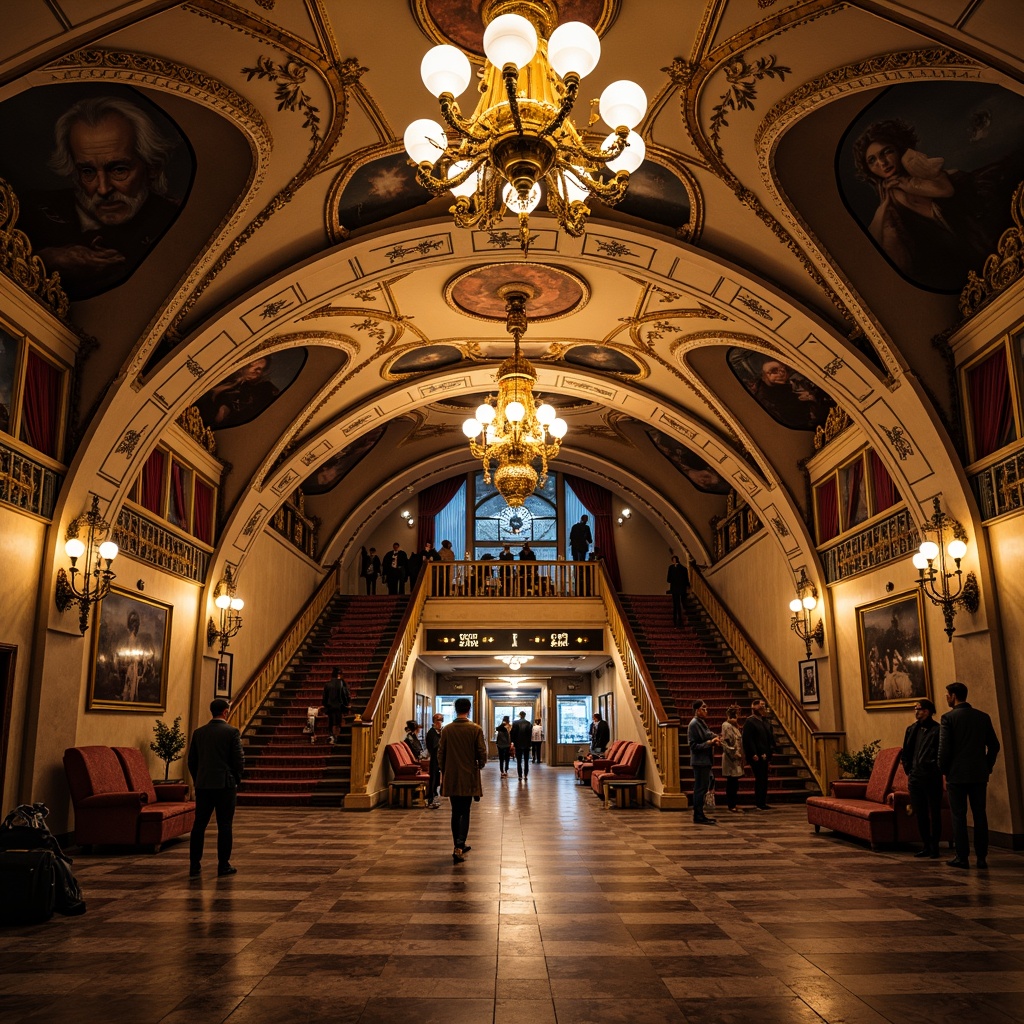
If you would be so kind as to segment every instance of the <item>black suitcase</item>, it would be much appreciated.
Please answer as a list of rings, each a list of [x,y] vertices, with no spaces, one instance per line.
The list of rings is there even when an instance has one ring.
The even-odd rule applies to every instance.
[[[41,923],[53,916],[56,900],[56,869],[54,853],[47,849],[7,850],[0,853],[0,925]]]

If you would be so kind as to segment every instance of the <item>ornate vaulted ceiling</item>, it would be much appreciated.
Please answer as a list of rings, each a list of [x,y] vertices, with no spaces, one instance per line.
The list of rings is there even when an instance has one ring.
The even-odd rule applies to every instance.
[[[648,94],[647,159],[620,208],[595,208],[585,236],[572,240],[544,213],[531,217],[532,246],[526,261],[509,231],[460,230],[415,182],[400,140],[407,122],[437,113],[418,76],[419,58],[437,40],[479,51],[479,0],[197,0],[191,3],[42,0],[24,4],[0,41],[0,170],[22,200],[22,224],[43,259],[61,243],[54,227],[61,183],[48,161],[59,116],[82,99],[111,95],[144,111],[169,150],[162,207],[113,267],[63,265],[72,322],[91,341],[81,363],[77,453],[65,505],[77,509],[89,489],[121,501],[164,427],[197,403],[228,464],[223,558],[242,560],[255,532],[300,483],[322,525],[323,556],[330,560],[405,488],[470,468],[460,421],[493,386],[494,370],[511,349],[496,291],[509,281],[526,283],[534,295],[524,349],[571,428],[558,466],[604,483],[637,504],[703,561],[710,545],[709,518],[723,510],[730,486],[752,504],[795,566],[812,548],[804,464],[831,406],[838,404],[860,425],[904,494],[912,494],[924,460],[955,456],[955,412],[948,365],[934,339],[959,321],[959,287],[1009,220],[1007,182],[1020,180],[1024,141],[1020,51],[1024,14],[998,0],[804,0],[578,0],[562,3],[563,17],[588,20],[602,35],[602,61],[582,90],[587,100],[615,78],[635,78]],[[922,178],[946,174],[976,204],[944,229],[957,237],[956,258],[891,218],[886,196],[860,156],[873,125],[894,120],[910,128]]]

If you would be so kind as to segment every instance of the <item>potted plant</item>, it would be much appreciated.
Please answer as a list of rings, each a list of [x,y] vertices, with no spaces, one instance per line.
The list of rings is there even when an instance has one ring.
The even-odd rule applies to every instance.
[[[185,746],[186,740],[184,732],[180,728],[181,716],[177,716],[174,721],[172,726],[168,727],[162,719],[157,720],[153,730],[156,735],[155,740],[150,743],[150,748],[165,764],[165,773],[164,782],[168,781],[170,764],[181,758],[181,753]]]
[[[850,779],[866,780],[870,777],[881,742],[880,738],[866,744],[858,750],[853,752],[839,751],[834,754],[842,777]]]

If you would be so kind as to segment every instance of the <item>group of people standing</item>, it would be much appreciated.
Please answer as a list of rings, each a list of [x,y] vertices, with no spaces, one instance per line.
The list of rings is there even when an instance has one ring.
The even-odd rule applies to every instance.
[[[756,810],[771,810],[767,802],[769,769],[776,744],[764,699],[757,698],[751,703],[751,713],[740,728],[738,720],[739,706],[734,704],[728,708],[720,735],[715,735],[707,724],[708,706],[704,700],[696,700],[693,704],[693,717],[688,726],[687,739],[694,784],[692,796],[694,823],[704,825],[716,824],[717,820],[707,813],[708,795],[713,786],[713,768],[715,751],[722,751],[722,773],[726,780],[726,803],[729,813],[739,813],[738,802],[739,779],[744,775],[744,762],[750,766],[754,779],[754,805]]]
[[[421,550],[408,554],[402,548],[400,542],[394,542],[391,549],[382,558],[378,556],[374,547],[362,549],[360,572],[367,596],[377,594],[377,581],[382,578],[390,595],[404,594],[407,580],[411,592],[424,566],[432,562],[455,562],[455,557],[451,541],[443,539],[440,549],[435,548],[431,541],[426,541]]]
[[[510,716],[504,716],[496,729],[494,739],[498,754],[500,776],[504,777],[508,776],[512,753],[515,754],[518,778],[522,781],[528,780],[530,763],[540,763],[540,756],[543,739],[542,721],[538,718],[533,724],[527,719],[525,711],[521,711],[515,722],[510,722]]]

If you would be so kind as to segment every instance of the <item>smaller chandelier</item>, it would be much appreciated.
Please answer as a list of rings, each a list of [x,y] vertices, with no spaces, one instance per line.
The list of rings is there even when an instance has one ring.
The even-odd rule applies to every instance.
[[[484,0],[481,12],[486,27],[482,41],[486,57],[475,111],[464,118],[455,98],[466,90],[474,74],[468,57],[453,45],[439,45],[427,52],[420,66],[423,84],[439,100],[441,115],[456,140],[450,143],[445,128],[430,119],[417,119],[407,127],[403,139],[408,154],[417,167],[417,181],[435,197],[450,190],[456,198],[450,210],[457,226],[494,229],[507,210],[518,215],[520,244],[525,254],[530,245],[529,215],[540,203],[543,181],[547,208],[571,237],[582,236],[593,198],[613,207],[625,196],[630,174],[642,164],[646,147],[634,129],[646,114],[647,98],[641,87],[628,79],[611,83],[596,102],[600,117],[613,130],[598,148],[589,147],[570,117],[582,80],[600,60],[600,42],[594,30],[582,22],[569,22],[555,28],[557,9],[552,0]],[[584,131],[598,118],[593,114]]]
[[[100,514],[98,496],[93,495],[90,511],[73,519],[67,529],[65,551],[71,563],[69,573],[62,568],[58,572],[55,596],[56,607],[62,614],[71,604],[78,603],[80,611],[79,622],[80,631],[84,636],[89,626],[89,608],[97,605],[109,594],[111,585],[116,576],[111,569],[111,565],[119,550],[117,544],[108,539],[111,525]],[[78,566],[79,559],[83,559],[82,568]]]
[[[533,391],[537,376],[533,366],[520,352],[520,340],[528,325],[526,310],[527,294],[512,284],[501,291],[506,300],[507,329],[514,337],[514,354],[502,363],[497,374],[498,394],[496,400],[490,397],[477,408],[475,416],[464,421],[462,431],[469,438],[472,455],[482,461],[485,482],[492,483],[491,464],[497,464],[493,474],[493,484],[511,508],[522,506],[529,495],[546,480],[549,460],[556,457],[568,426],[547,402],[535,407]],[[540,474],[533,466],[540,462]]]
[[[502,662],[508,666],[512,671],[516,672],[526,663],[533,660],[533,656],[525,655],[506,655],[504,656],[495,656],[495,660]]]

